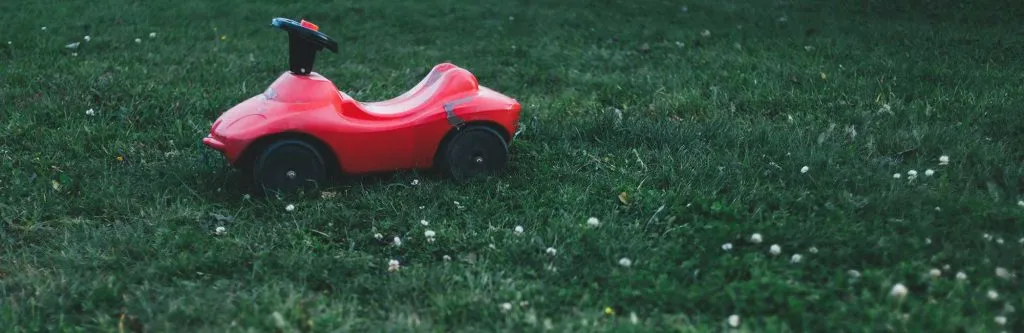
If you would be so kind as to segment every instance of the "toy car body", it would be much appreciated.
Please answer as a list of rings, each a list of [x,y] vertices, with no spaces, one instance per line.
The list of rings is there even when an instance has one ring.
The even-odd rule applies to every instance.
[[[468,71],[450,63],[438,64],[412,89],[395,98],[377,102],[360,102],[341,91],[330,81],[312,70],[313,57],[295,50],[304,48],[313,53],[323,48],[331,48],[331,44],[313,43],[326,41],[301,29],[316,31],[315,25],[277,18],[272,24],[290,32],[292,71],[284,73],[261,94],[252,97],[224,112],[213,124],[209,135],[201,140],[204,144],[221,152],[232,165],[252,172],[258,184],[268,189],[289,190],[320,182],[332,173],[355,174],[440,167],[458,180],[501,170],[509,160],[508,146],[518,132],[521,107],[516,100],[479,84],[475,76]]]

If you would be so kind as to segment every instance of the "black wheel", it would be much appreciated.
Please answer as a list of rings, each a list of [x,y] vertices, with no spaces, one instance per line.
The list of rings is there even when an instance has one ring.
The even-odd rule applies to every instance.
[[[322,156],[316,148],[306,142],[299,140],[286,139],[275,142],[268,146],[254,163],[252,174],[257,188],[264,191],[286,193],[300,191],[315,191],[318,187],[323,186],[327,178],[326,167]]]
[[[480,126],[471,126],[461,130],[454,135],[443,149],[439,160],[442,170],[456,180],[467,180],[479,176],[486,176],[493,175],[504,169],[510,157],[507,141],[499,133],[492,129]]]

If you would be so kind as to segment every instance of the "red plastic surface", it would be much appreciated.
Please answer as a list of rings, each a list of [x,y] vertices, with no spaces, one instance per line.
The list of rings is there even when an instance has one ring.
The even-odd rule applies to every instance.
[[[301,20],[300,25],[306,28],[310,29],[314,31],[318,31],[319,29],[317,25],[311,22],[305,20]]]
[[[224,153],[229,162],[236,164],[253,142],[266,136],[287,133],[300,133],[314,137],[330,148],[338,160],[338,164],[345,173],[366,173],[431,167],[436,152],[443,138],[455,128],[449,121],[444,105],[454,101],[460,103],[453,107],[453,114],[466,123],[489,123],[503,129],[509,139],[517,130],[521,107],[516,100],[480,85],[471,73],[449,62],[438,65],[417,85],[405,93],[390,100],[366,103],[357,101],[338,89],[327,79],[316,73],[306,76],[284,73],[262,94],[250,98],[227,111],[215,122],[208,137],[203,140],[205,144]]]

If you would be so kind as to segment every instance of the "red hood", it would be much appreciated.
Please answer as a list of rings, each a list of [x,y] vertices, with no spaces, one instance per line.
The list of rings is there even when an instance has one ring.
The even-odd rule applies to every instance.
[[[314,72],[309,75],[296,75],[289,72],[285,72],[278,79],[274,81],[263,95],[267,99],[283,103],[295,104],[312,103],[322,103],[327,102],[333,99],[338,99],[338,91],[333,83],[319,74]]]
[[[264,93],[252,97],[233,107],[221,115],[211,128],[213,134],[222,137],[245,137],[246,131],[252,128],[250,125],[281,117],[291,113],[322,106],[340,101],[340,95],[333,83],[315,72],[307,76],[296,75],[286,72],[273,82]]]

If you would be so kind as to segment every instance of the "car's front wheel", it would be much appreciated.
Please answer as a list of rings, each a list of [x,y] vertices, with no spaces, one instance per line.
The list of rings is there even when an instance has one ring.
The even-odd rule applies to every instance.
[[[252,173],[257,187],[265,192],[290,193],[301,191],[305,192],[314,191],[325,184],[327,177],[325,162],[321,153],[313,146],[301,140],[285,139],[274,142],[267,147],[256,160],[253,166]]]

